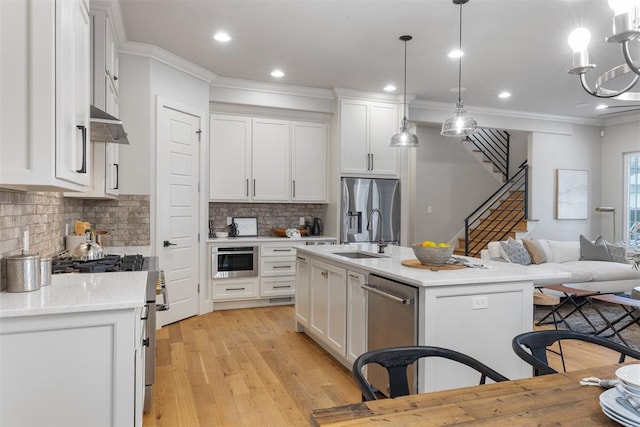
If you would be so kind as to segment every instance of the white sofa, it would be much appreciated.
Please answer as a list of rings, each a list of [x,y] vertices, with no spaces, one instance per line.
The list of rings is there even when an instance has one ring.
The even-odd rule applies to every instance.
[[[527,269],[544,269],[567,272],[571,274],[570,278],[564,280],[562,284],[573,287],[582,289],[606,292],[620,292],[629,291],[636,287],[640,287],[640,271],[634,269],[631,263],[626,264],[618,262],[585,260],[580,260],[581,250],[579,241],[558,241],[542,239],[538,239],[546,258],[546,262],[523,266]],[[509,262],[505,257],[505,252],[501,249],[500,242],[489,242],[488,249],[481,251],[481,259]],[[557,281],[540,280],[533,283],[539,285],[558,284]]]

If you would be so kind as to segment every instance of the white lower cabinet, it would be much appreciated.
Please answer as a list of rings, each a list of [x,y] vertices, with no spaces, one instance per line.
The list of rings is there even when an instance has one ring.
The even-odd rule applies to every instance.
[[[348,362],[353,363],[355,359],[366,351],[366,299],[365,292],[360,285],[366,284],[367,276],[357,272],[347,271],[347,352],[346,357]]]
[[[15,426],[89,426],[106,425],[121,426],[142,425],[142,406],[137,404],[144,389],[144,375],[140,357],[142,353],[140,320],[143,307],[127,309],[2,318],[0,329],[0,425]]]
[[[343,357],[346,355],[346,331],[347,327],[346,304],[347,295],[346,286],[346,270],[335,266],[312,259],[310,263],[310,328],[312,332],[319,336],[332,351]]]
[[[260,296],[269,297],[290,296],[295,294],[295,276],[290,275],[283,277],[266,277],[261,278]]]
[[[259,290],[260,277],[252,277],[250,278],[226,279],[220,279],[212,280],[212,298],[215,300],[228,300],[251,299],[258,298]]]
[[[295,312],[296,322],[306,328],[308,328],[310,323],[310,264],[308,259],[306,256],[296,255],[296,291]]]

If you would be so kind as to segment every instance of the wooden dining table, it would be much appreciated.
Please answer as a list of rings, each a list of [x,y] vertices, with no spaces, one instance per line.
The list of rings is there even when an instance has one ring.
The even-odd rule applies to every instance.
[[[432,426],[455,425],[524,426],[613,426],[620,425],[609,418],[602,412],[599,402],[599,396],[605,389],[595,386],[582,386],[578,383],[582,378],[593,377],[604,379],[615,378],[615,371],[624,364],[616,364],[596,368],[462,388],[404,396],[392,399],[383,399],[311,411],[311,425],[326,427],[367,426]]]

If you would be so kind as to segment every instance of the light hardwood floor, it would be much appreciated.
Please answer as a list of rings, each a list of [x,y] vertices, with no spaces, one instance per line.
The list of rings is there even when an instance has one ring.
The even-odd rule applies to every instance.
[[[360,394],[348,371],[305,335],[294,331],[294,306],[275,307],[221,311],[194,317],[164,327],[158,331],[157,366],[152,410],[144,416],[143,427],[252,426],[308,426],[310,410],[360,402]],[[567,362],[568,371],[618,362],[616,355],[581,343],[574,346],[565,346],[565,352],[572,355]]]

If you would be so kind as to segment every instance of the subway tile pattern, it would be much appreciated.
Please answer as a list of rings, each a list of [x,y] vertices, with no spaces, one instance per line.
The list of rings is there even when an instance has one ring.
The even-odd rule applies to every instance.
[[[93,228],[110,232],[102,239],[105,246],[146,246],[150,244],[150,204],[148,195],[122,195],[116,200],[86,200],[71,198],[63,198],[62,193],[48,192],[25,192],[1,189],[0,190],[0,289],[4,289],[4,265],[1,261],[6,256],[20,254],[23,247],[23,232],[28,230],[30,235],[30,253],[49,255],[60,253],[64,248],[65,225],[69,224],[72,231],[75,220],[89,221]]]
[[[276,227],[289,228],[298,227],[300,217],[305,217],[307,221],[312,222],[315,217],[322,218],[323,208],[323,204],[298,204],[276,203],[224,203],[218,202],[214,203],[209,203],[209,220],[214,222],[214,231],[227,231],[226,222],[227,217],[258,217],[258,236],[272,236],[271,229]]]

